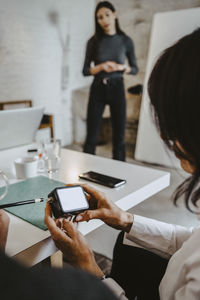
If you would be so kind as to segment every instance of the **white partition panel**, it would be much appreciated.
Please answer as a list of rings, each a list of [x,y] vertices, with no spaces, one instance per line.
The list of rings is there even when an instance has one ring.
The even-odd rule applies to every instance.
[[[179,166],[179,162],[172,153],[167,152],[166,148],[160,138],[157,130],[154,124],[151,112],[150,113],[149,98],[147,92],[147,82],[153,65],[163,50],[174,43],[183,36],[191,32],[200,26],[200,8],[194,8],[192,9],[181,10],[155,14],[153,22],[147,64],[144,86],[144,90],[141,108],[137,139],[135,155],[135,158],[142,161],[169,166]]]

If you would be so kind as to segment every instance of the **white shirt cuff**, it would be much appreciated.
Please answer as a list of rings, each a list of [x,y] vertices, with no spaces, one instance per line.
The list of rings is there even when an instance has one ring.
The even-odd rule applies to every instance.
[[[124,291],[118,283],[111,278],[105,278],[107,279],[103,279],[102,282],[106,284],[113,292],[117,297],[118,299],[123,300],[127,300],[129,299],[125,296],[125,292]]]

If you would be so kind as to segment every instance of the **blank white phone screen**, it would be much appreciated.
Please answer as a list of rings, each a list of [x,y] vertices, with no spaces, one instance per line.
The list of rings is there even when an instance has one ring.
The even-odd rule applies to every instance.
[[[68,212],[78,210],[87,209],[88,207],[88,203],[81,187],[71,187],[73,188],[59,189],[57,190],[58,196],[59,196],[63,211],[66,212]]]

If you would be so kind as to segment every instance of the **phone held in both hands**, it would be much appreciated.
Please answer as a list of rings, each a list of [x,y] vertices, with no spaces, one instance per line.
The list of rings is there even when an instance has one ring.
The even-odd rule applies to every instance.
[[[76,186],[68,186],[55,188],[48,196],[49,202],[51,206],[52,211],[55,218],[63,217],[70,214],[71,215],[75,215],[81,212],[86,210],[90,207],[89,206],[85,193],[82,187],[78,185],[74,185]]]
[[[79,185],[75,185],[73,186],[68,186],[55,188],[48,196],[49,202],[51,206],[52,212],[55,218],[64,217],[68,215],[75,215],[90,208],[87,200],[86,193],[83,188]],[[92,171],[88,171],[90,172],[83,173],[79,175],[80,178],[96,183],[107,186],[112,188],[116,188],[126,183],[126,180],[113,177],[98,173]]]
[[[114,188],[118,187],[126,183],[126,181],[125,179],[121,179],[113,177],[106,175],[91,171],[87,172],[86,172],[79,175],[80,178],[83,179],[99,184],[109,187]]]

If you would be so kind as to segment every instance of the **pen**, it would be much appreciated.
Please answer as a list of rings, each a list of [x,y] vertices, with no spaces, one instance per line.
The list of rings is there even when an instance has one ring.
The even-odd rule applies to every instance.
[[[11,207],[23,205],[37,203],[43,202],[44,200],[44,198],[38,198],[34,199],[28,200],[17,202],[11,203],[0,205],[0,209]]]

